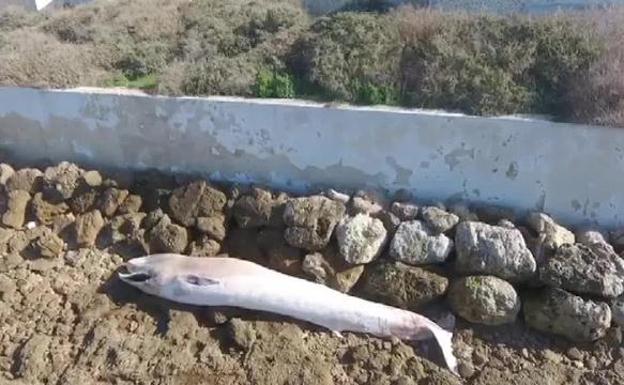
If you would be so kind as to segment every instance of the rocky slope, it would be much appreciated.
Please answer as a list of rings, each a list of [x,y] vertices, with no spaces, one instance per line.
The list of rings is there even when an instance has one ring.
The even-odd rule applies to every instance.
[[[569,231],[542,212],[518,220],[502,208],[472,209],[464,205],[424,206],[402,193],[392,202],[372,193],[358,192],[351,196],[331,190],[311,196],[293,197],[266,189],[216,185],[204,180],[151,172],[106,174],[65,162],[51,167],[13,169],[9,164],[0,165],[0,384],[422,384],[535,384],[538,378],[549,384],[624,384],[624,351],[621,327],[624,323],[624,262],[618,253],[624,249],[624,232],[615,231],[607,236],[595,230]],[[288,319],[236,309],[217,309],[183,306],[148,296],[120,282],[114,274],[125,259],[155,252],[175,252],[208,257],[223,254],[246,259],[350,293],[423,313],[455,331],[454,345],[463,379],[457,379],[442,367],[439,352],[431,341],[411,345],[348,333],[342,340],[316,327]]]

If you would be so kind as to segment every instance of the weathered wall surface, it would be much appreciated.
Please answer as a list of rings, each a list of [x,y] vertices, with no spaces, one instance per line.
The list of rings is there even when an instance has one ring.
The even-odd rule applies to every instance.
[[[291,190],[303,190],[319,185],[397,189],[408,188],[419,198],[440,200],[457,199],[512,206],[523,209],[542,209],[569,224],[592,222],[609,227],[624,224],[624,178],[619,176],[624,168],[624,130],[508,118],[483,118],[429,112],[371,108],[331,107],[311,103],[227,98],[167,98],[109,91],[79,90],[57,91],[11,88],[0,88],[0,147],[25,160],[67,160],[119,167],[154,167],[167,170],[204,173],[216,179],[263,183]]]

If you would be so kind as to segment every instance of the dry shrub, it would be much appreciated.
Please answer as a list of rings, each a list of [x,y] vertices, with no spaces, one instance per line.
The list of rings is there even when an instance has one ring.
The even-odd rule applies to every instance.
[[[604,49],[600,57],[585,73],[581,74],[569,84],[567,98],[569,114],[568,118],[578,122],[601,125],[624,127],[624,8],[605,11],[588,14],[578,20],[580,27],[587,31],[593,31],[605,45]]]
[[[92,66],[89,59],[90,53],[88,48],[60,42],[54,38],[34,30],[25,29],[7,33],[7,43],[0,48],[0,84],[18,86],[51,87],[61,88],[67,87],[96,85],[104,74]]]

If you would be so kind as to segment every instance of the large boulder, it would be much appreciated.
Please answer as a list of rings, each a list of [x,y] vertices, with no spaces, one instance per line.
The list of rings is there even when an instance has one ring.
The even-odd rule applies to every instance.
[[[402,308],[414,310],[443,296],[448,288],[448,279],[440,275],[422,268],[408,265],[400,262],[382,262],[373,265],[366,271],[362,287],[362,291],[368,298]]]
[[[577,293],[597,295],[611,298],[616,297],[624,293],[624,260],[617,255],[608,245],[598,243],[591,246],[579,244],[570,245],[566,244],[558,248],[554,255],[545,262],[540,268],[540,280],[549,286],[562,288]]]
[[[169,200],[169,210],[172,218],[179,223],[185,226],[195,226],[198,217],[210,217],[222,212],[228,199],[224,193],[210,186],[204,181],[197,181],[181,187],[174,190]]]
[[[285,239],[291,246],[313,251],[317,251],[322,249],[327,246],[335,227],[345,214],[346,208],[342,202],[335,201],[323,196],[313,196],[309,197],[299,198],[289,200],[286,204],[284,212],[284,222],[288,226],[284,234]]]
[[[459,217],[457,215],[453,214],[434,206],[430,206],[422,209],[422,216],[424,221],[428,228],[432,230],[435,233],[441,233],[446,232],[450,230],[457,225],[459,221]]]
[[[564,336],[573,341],[593,341],[604,336],[611,323],[612,315],[608,304],[584,299],[560,289],[552,288],[546,288],[538,294],[525,299],[523,309],[525,321],[528,325],[538,330]]]
[[[362,264],[369,263],[379,256],[386,241],[387,232],[381,220],[369,216],[365,214],[357,214],[356,216],[344,218],[338,225],[336,229],[336,236],[340,253],[347,262],[353,264]]]
[[[443,234],[434,235],[430,229],[420,221],[408,221],[400,224],[390,244],[390,256],[395,259],[409,264],[416,265],[439,263],[444,262],[447,258],[453,247],[453,241]]]
[[[530,228],[538,234],[532,241],[533,245],[532,250],[536,261],[540,264],[554,254],[559,247],[565,244],[571,244],[575,243],[575,237],[574,233],[559,225],[550,217],[543,213],[533,212],[528,216],[527,221]]]
[[[477,274],[494,275],[513,282],[523,281],[532,277],[536,271],[536,262],[526,244],[520,231],[514,228],[494,226],[479,222],[468,222],[461,222],[456,229],[455,242],[457,254],[456,271],[467,274]]]
[[[463,318],[471,322],[489,325],[497,325],[514,322],[521,308],[521,303],[519,297],[514,288],[511,284],[497,277],[491,276],[472,276],[459,279],[453,282],[450,286],[448,294],[448,300],[454,312]]]

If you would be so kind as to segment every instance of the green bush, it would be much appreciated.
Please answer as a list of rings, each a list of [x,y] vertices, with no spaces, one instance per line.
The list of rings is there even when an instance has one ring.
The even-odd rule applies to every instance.
[[[295,95],[295,89],[294,82],[291,76],[287,74],[280,74],[275,72],[264,70],[260,70],[256,78],[256,82],[254,89],[255,96],[263,98],[293,98]]]
[[[361,85],[381,89],[393,89],[397,87],[399,57],[400,47],[397,28],[387,16],[362,13],[340,13],[333,16],[320,18],[312,27],[309,33],[295,44],[290,62],[291,71],[303,79],[319,87],[327,97],[349,101],[357,101],[362,93]]]

